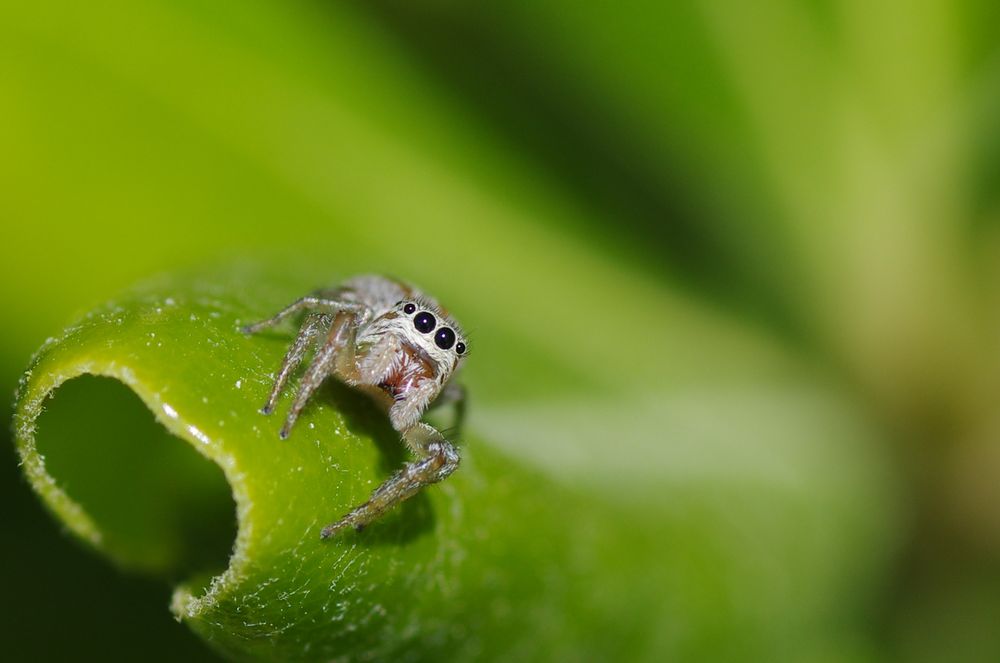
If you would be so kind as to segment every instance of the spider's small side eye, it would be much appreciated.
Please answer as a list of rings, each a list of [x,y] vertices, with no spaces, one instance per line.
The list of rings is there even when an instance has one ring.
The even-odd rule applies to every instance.
[[[462,355],[464,354],[466,350],[466,346],[464,343],[460,342],[455,346],[455,349],[458,355]]]
[[[436,325],[436,318],[430,313],[425,311],[418,314],[414,317],[414,327],[422,333],[428,333],[434,329]]]
[[[447,327],[441,327],[434,336],[435,344],[440,348],[446,350],[450,348],[454,345],[456,338],[453,330]]]
[[[406,303],[403,308],[404,313],[408,315],[414,313],[416,310],[416,305],[412,303]]]

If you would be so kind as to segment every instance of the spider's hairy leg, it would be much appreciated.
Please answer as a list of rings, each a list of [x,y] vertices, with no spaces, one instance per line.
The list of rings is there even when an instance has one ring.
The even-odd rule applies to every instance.
[[[388,479],[374,491],[368,501],[354,509],[339,520],[325,527],[320,536],[326,539],[349,527],[360,530],[386,512],[414,495],[425,486],[442,481],[456,470],[461,459],[454,446],[435,429],[426,423],[417,423],[401,433],[403,440],[417,457],[416,461],[407,464],[398,472]]]
[[[310,343],[314,341],[323,328],[330,325],[331,318],[328,314],[312,313],[307,315],[300,329],[296,339],[289,349],[285,356],[267,401],[261,411],[265,414],[270,414],[273,410],[277,400],[290,375],[300,363]]]
[[[356,304],[314,295],[310,295],[301,298],[286,307],[270,318],[241,327],[240,331],[246,334],[253,334],[278,324],[287,318],[303,310],[314,310],[329,313],[335,313],[339,311],[357,311],[364,307]]]
[[[356,317],[352,312],[342,311],[334,317],[325,340],[314,356],[301,381],[298,391],[279,434],[283,440],[288,437],[295,422],[311,396],[333,370],[338,350],[345,346],[353,344],[356,331]]]
[[[419,422],[424,413],[442,390],[442,386],[435,379],[425,379],[420,382],[418,386],[411,388],[404,398],[397,399],[389,409],[389,415],[390,421],[394,428],[405,436],[405,432]]]

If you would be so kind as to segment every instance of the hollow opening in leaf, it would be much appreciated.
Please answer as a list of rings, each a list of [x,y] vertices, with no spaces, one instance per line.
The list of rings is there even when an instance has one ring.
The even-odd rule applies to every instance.
[[[66,382],[53,393],[38,421],[36,443],[48,471],[60,488],[85,511],[100,531],[101,546],[128,567],[202,584],[227,566],[236,532],[235,507],[231,491],[220,468],[160,425],[135,393],[119,381],[106,377],[82,376]]]

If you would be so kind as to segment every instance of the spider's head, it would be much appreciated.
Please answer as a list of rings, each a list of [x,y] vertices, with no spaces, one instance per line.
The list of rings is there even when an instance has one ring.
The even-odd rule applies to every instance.
[[[417,355],[431,361],[446,378],[455,370],[468,351],[467,339],[456,321],[446,314],[439,305],[428,298],[420,297],[403,300],[397,303],[390,313],[393,317],[392,333],[398,337],[400,341]]]
[[[399,400],[412,388],[430,379],[440,387],[447,383],[468,353],[468,341],[458,325],[434,300],[420,295],[412,295],[398,302],[371,322],[357,340],[360,351],[366,355],[377,347],[383,350],[367,359],[382,382],[381,386]]]

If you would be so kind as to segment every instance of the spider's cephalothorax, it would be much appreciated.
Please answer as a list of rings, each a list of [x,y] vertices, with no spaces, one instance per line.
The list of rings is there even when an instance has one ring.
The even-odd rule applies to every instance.
[[[323,539],[348,527],[360,529],[425,486],[443,480],[455,470],[460,460],[456,450],[437,430],[419,419],[432,404],[464,398],[462,389],[448,384],[468,350],[467,342],[457,323],[433,300],[410,285],[380,276],[359,276],[332,290],[321,290],[296,301],[271,318],[243,328],[244,333],[255,333],[298,313],[306,311],[298,335],[284,359],[263,412],[269,415],[289,378],[308,350],[315,350],[279,435],[287,438],[300,412],[327,376],[332,375],[348,385],[365,391],[386,407],[392,424],[416,458],[375,490],[368,501],[322,530]]]

